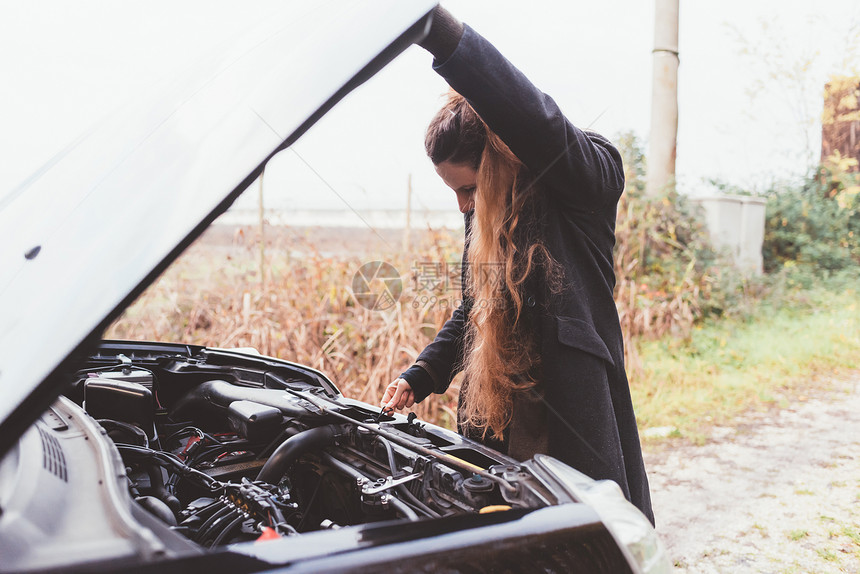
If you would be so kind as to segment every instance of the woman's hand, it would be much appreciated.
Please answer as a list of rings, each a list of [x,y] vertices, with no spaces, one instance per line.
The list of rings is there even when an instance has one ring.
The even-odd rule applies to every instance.
[[[417,44],[428,51],[440,62],[447,60],[455,50],[464,31],[463,24],[447,10],[438,5],[434,9],[431,27],[427,36]]]
[[[415,403],[415,396],[411,387],[407,381],[401,378],[398,378],[387,386],[380,403],[386,412],[412,407]]]

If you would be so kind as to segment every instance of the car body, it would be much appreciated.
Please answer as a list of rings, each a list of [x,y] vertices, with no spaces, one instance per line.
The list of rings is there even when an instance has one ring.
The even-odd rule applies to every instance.
[[[325,375],[307,367],[252,353],[159,342],[102,341],[101,332],[259,175],[269,159],[293,143],[334,104],[428,31],[432,1],[381,0],[373,2],[334,1],[323,10],[293,10],[226,44],[156,96],[108,118],[0,200],[3,275],[0,290],[0,572],[58,571],[448,571],[663,572],[670,568],[653,528],[610,481],[594,481],[546,455],[518,462],[452,432],[401,415],[381,416],[373,407],[344,397]]]

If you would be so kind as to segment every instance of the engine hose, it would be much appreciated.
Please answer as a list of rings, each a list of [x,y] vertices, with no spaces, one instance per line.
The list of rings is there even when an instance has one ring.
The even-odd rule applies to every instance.
[[[159,499],[153,496],[140,496],[135,498],[135,501],[139,503],[142,507],[168,525],[172,527],[177,525],[177,520],[172,510],[168,507],[166,503]]]
[[[381,436],[376,436],[376,442],[381,443],[384,447],[386,451],[388,458],[389,465],[391,472],[392,478],[396,478],[399,474],[399,470],[397,467],[395,458],[391,444],[388,440]]]
[[[198,534],[198,542],[203,545],[207,545],[207,540],[216,532],[221,532],[237,518],[244,518],[241,511],[233,508],[229,508],[227,513],[218,518],[207,530]],[[211,542],[209,544],[211,547]]]
[[[431,517],[440,517],[441,514],[432,509],[420,500],[413,494],[409,490],[405,484],[400,484],[395,489],[402,497],[408,500],[411,505]],[[371,479],[357,472],[350,466],[344,463],[327,453],[321,453],[322,460],[330,465],[335,467],[345,474],[352,476],[355,479],[362,478],[370,483]],[[378,437],[384,444],[388,444],[388,449],[390,452],[390,442],[382,437]],[[380,476],[377,472],[375,478],[384,478],[384,475]],[[394,464],[389,457],[389,465],[394,466]],[[392,478],[397,476],[392,472]],[[354,450],[347,447],[347,450]],[[391,453],[392,458],[394,453]]]
[[[370,479],[349,465],[341,461],[328,453],[321,453],[321,458],[326,464],[351,477],[355,480],[359,480],[365,482],[370,482]],[[412,521],[420,519],[412,508],[396,497],[391,496],[388,501],[394,509],[398,511]],[[439,516],[438,514],[421,503],[412,495],[413,499],[426,509],[426,512],[432,516]]]
[[[196,512],[196,516],[205,521],[209,518],[224,506],[224,502],[221,500],[216,500],[205,506]]]
[[[416,497],[413,493],[409,491],[405,484],[401,484],[396,487],[396,490],[400,495],[409,500],[411,504],[429,516],[439,518],[441,514],[432,509]]]
[[[508,492],[516,495],[518,488],[502,477],[486,471],[478,466],[453,456],[447,453],[437,451],[382,429],[379,424],[371,424],[355,420],[344,414],[332,409],[319,398],[307,393],[302,393],[289,389],[285,389],[286,392],[309,402],[318,407],[322,412],[351,424],[369,431],[426,456],[431,457],[452,467],[467,471],[471,474],[475,474],[495,483]]]
[[[316,427],[299,433],[289,438],[280,445],[269,458],[255,479],[272,484],[277,484],[286,472],[290,464],[302,455],[312,450],[321,448],[333,444],[336,438],[343,434],[343,429],[336,425],[325,425],[327,426]]]
[[[162,468],[157,465],[147,465],[146,470],[150,478],[151,492],[154,497],[164,502],[171,511],[175,514],[181,509],[181,502],[172,494],[166,488],[163,481]]]
[[[367,482],[371,482],[370,478],[366,476],[351,466],[345,463],[328,453],[324,452],[320,454],[321,460],[327,464],[333,467],[342,473],[348,475],[355,480],[359,480]]]
[[[415,511],[402,501],[396,497],[390,496],[387,501],[390,506],[402,514],[411,521],[415,521],[419,520],[419,518]]]
[[[235,510],[231,507],[224,504],[224,507],[214,513],[202,524],[194,538],[198,542],[202,542],[204,534],[211,528],[214,523],[222,517]]]
[[[116,446],[122,456],[124,461],[144,460],[172,468],[182,476],[189,479],[193,478],[202,483],[209,489],[214,491],[223,486],[219,481],[185,464],[172,454],[138,446],[122,444],[116,444]]]
[[[225,539],[227,535],[234,531],[246,518],[243,514],[241,514],[237,517],[224,528],[213,541],[210,546],[211,547],[217,546]]]
[[[287,439],[298,434],[299,430],[291,426],[284,429],[258,454],[257,459],[267,459],[275,449]]]
[[[110,419],[97,419],[97,422],[108,432],[109,436],[111,431],[116,429],[124,431],[134,435],[140,440],[141,444],[137,445],[145,448],[149,448],[149,441],[147,435],[142,429],[135,425]],[[118,442],[115,438],[113,442]]]

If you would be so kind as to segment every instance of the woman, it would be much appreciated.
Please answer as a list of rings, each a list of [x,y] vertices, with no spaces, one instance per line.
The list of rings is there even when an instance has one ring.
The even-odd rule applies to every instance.
[[[437,6],[430,34],[419,44],[434,55],[434,68],[455,89],[429,126],[424,144],[438,174],[455,192],[466,226],[463,302],[415,364],[387,387],[381,402],[385,410],[409,407],[432,393],[444,393],[454,375],[463,370],[457,421],[461,432],[522,461],[541,452],[554,456],[595,479],[614,479],[626,495],[653,523],[649,492],[623,360],[622,334],[613,298],[614,278],[612,257],[616,208],[624,183],[621,159],[616,149],[601,136],[579,130],[566,120],[552,99],[538,90],[482,37]]]

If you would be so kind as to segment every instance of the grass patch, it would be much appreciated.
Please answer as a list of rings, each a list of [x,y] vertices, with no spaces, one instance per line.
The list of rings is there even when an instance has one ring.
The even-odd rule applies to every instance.
[[[823,559],[827,561],[834,562],[838,559],[837,555],[832,551],[827,549],[823,549],[819,548],[820,549],[816,549],[816,553]]]
[[[798,530],[793,530],[787,533],[788,538],[793,541],[796,541],[808,536],[808,531],[803,529],[796,529]]]
[[[857,291],[836,282],[810,289],[774,294],[762,301],[753,314],[748,317],[707,322],[695,328],[687,339],[666,338],[638,343],[638,350],[643,367],[638,372],[630,372],[631,388],[639,422],[641,427],[672,426],[690,439],[700,436],[705,428],[735,416],[752,407],[782,406],[795,400],[806,400],[802,390],[817,378],[860,367],[860,305]]]

